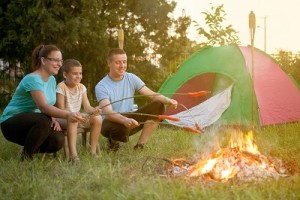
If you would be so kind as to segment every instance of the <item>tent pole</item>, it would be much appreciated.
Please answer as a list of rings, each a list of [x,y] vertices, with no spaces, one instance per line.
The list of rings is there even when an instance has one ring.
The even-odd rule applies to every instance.
[[[254,99],[255,95],[254,88],[254,40],[256,24],[256,20],[255,15],[253,11],[251,11],[249,15],[249,26],[251,42],[251,46],[252,64],[252,82],[251,86],[252,92],[252,102],[251,100],[252,106],[252,116],[251,114],[252,130],[254,134],[254,128],[255,124],[254,119]]]

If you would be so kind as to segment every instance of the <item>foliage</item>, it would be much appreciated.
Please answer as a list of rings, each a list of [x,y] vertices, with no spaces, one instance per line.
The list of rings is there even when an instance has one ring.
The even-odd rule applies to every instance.
[[[292,52],[283,50],[279,50],[276,55],[275,53],[273,56],[278,64],[281,66],[282,70],[286,72],[287,74],[291,75],[293,79],[295,79],[298,84],[300,84],[300,54],[293,54]]]
[[[160,65],[156,55],[161,54],[171,39],[169,35],[170,29],[174,23],[174,19],[170,18],[169,15],[175,8],[175,3],[163,0],[155,0],[151,1],[145,0],[132,0],[128,1],[121,1],[123,6],[121,7],[119,2],[111,1],[105,1],[105,11],[102,13],[107,13],[106,18],[118,17],[115,19],[109,20],[108,27],[109,35],[114,36],[109,38],[111,47],[117,46],[115,38],[116,28],[120,23],[124,30],[124,35],[125,39],[124,44],[124,48],[128,55],[129,71],[135,73],[144,80],[148,87],[154,90],[157,90],[163,81],[166,73],[164,66]]]
[[[55,44],[62,50],[64,59],[71,58],[76,58],[83,64],[83,83],[87,86],[90,98],[94,98],[94,87],[99,80],[107,74],[106,59],[106,54],[109,48],[117,47],[117,27],[122,23],[125,33],[125,42],[124,47],[128,55],[128,62],[133,65],[135,61],[133,58],[145,58],[151,49],[154,54],[159,53],[159,49],[165,46],[169,39],[169,28],[173,23],[173,19],[168,15],[175,9],[175,3],[164,0],[155,0],[151,1],[143,0],[110,1],[106,0],[93,0],[89,1],[73,0],[40,1],[34,0],[27,1],[23,0],[15,0],[9,1],[1,1],[0,18],[1,31],[0,57],[12,64],[20,61],[26,73],[30,72],[30,55],[35,46],[42,43],[45,44],[51,43]],[[142,67],[150,64],[152,60],[144,59]],[[57,80],[61,80],[60,75]],[[158,68],[150,68],[155,70]]]
[[[104,63],[104,58],[98,55],[103,55],[107,48],[107,36],[105,27],[106,23],[105,20],[100,21],[98,13],[100,13],[102,6],[101,2],[94,0],[88,2],[75,0],[61,1],[34,1],[14,0],[12,1],[6,1],[1,4],[0,20],[2,29],[1,33],[0,56],[11,64],[21,62],[26,74],[31,71],[30,62],[31,64],[31,53],[35,46],[42,44],[47,44],[52,43],[57,45],[62,51],[65,59],[73,57],[81,61],[84,67],[84,72],[89,71],[90,74],[97,74],[101,68],[96,68],[95,65],[99,63]],[[89,86],[88,80],[95,82],[96,77],[92,76],[89,80],[85,78],[83,82]]]
[[[232,44],[239,44],[239,40],[237,36],[237,31],[235,31],[231,24],[224,27],[223,23],[226,19],[226,14],[223,8],[224,6],[223,4],[215,7],[211,5],[210,10],[202,13],[205,17],[205,28],[204,26],[199,24],[198,22],[194,21],[195,25],[197,28],[198,33],[203,39],[200,44],[200,48],[203,48],[207,46],[222,46]]]
[[[5,6],[1,15],[3,32],[1,36],[2,42],[0,47],[1,51],[1,57],[10,62],[19,61],[28,66],[26,72],[29,72],[30,55],[35,46],[42,43],[45,44],[51,43],[56,44],[61,48],[64,54],[68,55],[68,52],[73,53],[72,50],[81,46],[81,51],[86,51],[88,47],[84,47],[86,40],[92,37],[94,42],[89,44],[89,48],[96,48],[95,51],[100,51],[101,49],[94,44],[102,45],[99,35],[103,35],[105,30],[98,28],[95,30],[92,29],[93,25],[96,21],[94,19],[96,15],[88,14],[96,12],[97,8],[99,9],[99,2],[97,5],[95,0],[88,3],[84,3],[80,1],[29,1],[20,0],[16,1],[11,1]]]
[[[164,80],[165,77],[164,74],[163,68],[156,68],[158,67],[150,63],[138,62],[136,60],[135,65],[130,65],[128,70],[129,72],[134,71],[135,74],[138,74],[141,79],[144,80],[145,84],[154,91],[156,91],[160,88],[161,84]],[[144,105],[146,103],[148,99],[142,98],[135,98],[135,103],[136,103],[140,106]]]
[[[139,135],[132,136],[128,144],[123,144],[119,152],[106,152],[107,142],[104,138],[100,138],[101,157],[95,159],[89,156],[83,147],[78,146],[81,159],[80,165],[73,165],[64,159],[62,150],[55,159],[50,155],[37,155],[32,162],[19,162],[19,146],[5,140],[2,134],[0,134],[0,180],[1,184],[0,191],[0,199],[131,199],[233,199],[300,199],[300,148],[299,137],[300,123],[264,127],[254,131],[254,138],[262,155],[275,157],[282,160],[290,172],[289,176],[276,179],[270,179],[260,182],[238,182],[234,181],[205,183],[196,178],[184,177],[172,177],[167,174],[167,162],[163,159],[174,159],[178,158],[194,160],[209,152],[212,147],[217,147],[216,138],[226,137],[230,129],[225,127],[220,128],[214,127],[209,129],[202,135],[196,135],[173,128],[160,127],[151,138],[144,150],[134,152],[133,147]],[[81,142],[79,137],[78,145]]]
[[[179,17],[173,28],[174,30],[174,35],[172,35],[168,43],[161,49],[160,53],[162,56],[161,65],[164,66],[165,70],[168,74],[175,72],[177,68],[180,64],[182,62],[192,53],[192,49],[196,44],[189,39],[187,37],[187,31],[191,24],[191,19],[184,14],[180,17]]]
[[[294,65],[294,69],[292,75],[297,82],[299,86],[300,84],[300,57],[299,53],[296,57],[296,59]]]
[[[8,103],[12,97],[16,87],[21,79],[23,78],[22,68],[16,66],[9,68],[9,66],[4,63],[3,64],[0,68],[0,114],[1,112],[1,111]]]
[[[0,83],[4,85],[2,86],[0,86],[0,115],[1,113],[2,108],[6,107],[6,106],[12,97],[13,94],[16,87],[16,86],[15,82],[10,81],[6,81],[6,82],[0,80]]]

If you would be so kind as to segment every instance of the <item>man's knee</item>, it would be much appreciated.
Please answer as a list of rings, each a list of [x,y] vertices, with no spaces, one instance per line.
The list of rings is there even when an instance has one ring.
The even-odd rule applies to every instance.
[[[106,120],[104,120],[103,123],[102,130],[101,128],[101,133],[104,137],[112,139],[116,141],[127,142],[129,141],[129,130],[124,125],[116,123]]]
[[[158,114],[163,114],[165,110],[164,105],[163,103],[158,100],[155,100],[151,102],[149,106],[153,111],[154,113],[152,114],[160,115]]]

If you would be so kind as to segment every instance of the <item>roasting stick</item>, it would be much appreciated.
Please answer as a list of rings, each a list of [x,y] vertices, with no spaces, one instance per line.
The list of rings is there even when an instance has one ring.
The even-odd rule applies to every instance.
[[[186,95],[192,97],[198,97],[203,96],[212,92],[208,91],[199,91],[197,92],[180,93],[158,93],[151,95],[137,95],[129,97],[124,98],[116,101],[110,102],[112,103],[107,104],[100,108],[100,109],[104,109],[103,108],[113,104],[119,102],[129,99],[140,97],[146,97],[162,95],[174,94],[181,95]]]
[[[175,117],[173,117],[166,115],[154,115],[142,113],[127,112],[125,113],[119,113],[115,112],[117,113],[101,113],[101,115],[119,114],[126,114],[135,115],[146,116],[155,117],[161,120],[167,120],[165,119],[172,121],[180,121],[180,119]],[[173,125],[177,127],[180,127],[186,131],[190,132],[197,133],[203,132],[202,129],[196,129],[191,127],[185,126],[180,126],[168,123],[162,122],[157,122],[151,121],[153,122],[139,122],[139,125],[146,124],[152,124],[156,123],[163,124]],[[86,117],[90,117],[94,115],[92,114],[88,116]]]
[[[114,114],[129,115],[133,115],[146,116],[155,117],[161,120],[167,120],[165,119],[172,121],[180,121],[180,119],[175,117],[173,117],[166,115],[156,115],[144,113],[130,112],[125,112],[121,113],[121,112],[103,113],[95,112],[91,114],[90,113],[87,117],[86,115],[86,118],[89,118],[93,116],[102,115],[110,115]]]
[[[204,131],[201,127],[196,121],[195,118],[187,107],[182,104],[178,104],[181,106],[187,111],[192,119],[193,119],[195,128],[192,128],[187,126],[183,126],[184,129],[191,129],[198,130],[198,132],[202,132],[203,133]],[[193,133],[193,130],[189,130],[192,131]]]
[[[86,118],[90,118],[90,117],[99,115],[99,114],[103,115],[120,114],[136,115],[145,116],[155,117],[161,120],[168,120],[176,122],[179,122],[180,120],[180,119],[176,117],[172,117],[168,115],[155,115],[143,113],[129,112],[119,113],[121,112],[107,113],[100,113],[96,112],[98,113],[93,113],[87,116],[86,117]],[[185,130],[191,132],[197,133],[204,132],[202,128],[200,126],[196,121],[194,117],[189,110],[184,105],[180,104],[182,106],[188,111],[195,123],[195,128],[194,128],[187,126],[181,126],[173,124],[172,125],[183,128]],[[142,122],[138,124],[145,124],[145,122]],[[157,122],[148,122],[151,123],[157,123]],[[163,122],[159,122],[158,123],[162,123]],[[146,123],[148,123],[147,121]],[[169,122],[168,124],[170,124]]]
[[[210,91],[200,91],[196,92],[180,93],[158,93],[151,95],[137,95],[129,97],[124,98],[110,103],[101,107],[100,109],[104,109],[103,108],[113,104],[119,102],[129,99],[139,97],[153,96],[173,94],[182,95],[186,95],[192,97],[198,97],[206,95],[212,92]],[[172,117],[165,115],[153,115],[141,113],[132,113],[134,112],[121,113],[115,112],[117,113],[101,113],[101,115],[116,114],[127,114],[142,115],[156,117],[162,120],[166,120],[165,119],[173,121],[181,121],[179,120],[181,119]],[[196,122],[194,117],[188,109],[182,104],[179,104],[182,106],[188,111],[195,123],[195,125],[196,129],[190,127],[184,126],[182,128],[189,131],[196,132],[204,132],[201,128],[199,124]],[[98,113],[93,113],[87,116],[87,118],[89,118],[93,116],[98,115]]]
[[[175,117],[173,117],[166,115],[155,115],[143,113],[129,112],[119,113],[121,112],[114,112],[112,113],[101,113],[101,115],[110,115],[114,114],[129,115],[135,115],[146,116],[155,117],[161,120],[163,120],[167,119],[173,121],[180,121],[180,119]]]
[[[140,125],[145,124],[155,124],[153,123],[162,124],[172,125],[178,127],[179,127],[186,131],[191,132],[197,134],[195,133],[199,133],[203,132],[199,130],[191,127],[185,126],[179,126],[174,124],[163,122],[139,122]]]
[[[189,114],[193,120],[195,124],[195,128],[199,130],[199,131],[203,133],[204,131],[201,127],[196,121],[195,118],[187,107],[182,104],[179,105],[183,107],[184,107]]]

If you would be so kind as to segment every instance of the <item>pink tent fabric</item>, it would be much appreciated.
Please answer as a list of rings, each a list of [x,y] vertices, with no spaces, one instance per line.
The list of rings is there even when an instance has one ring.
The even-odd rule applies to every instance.
[[[264,53],[254,48],[254,84],[255,92],[258,104],[258,110],[260,122],[261,126],[265,125],[296,121],[300,121],[300,92],[290,79],[286,73],[269,57],[265,56]],[[248,68],[249,73],[252,74],[252,59],[251,48],[247,47],[240,47],[241,52],[244,56],[246,64]]]

